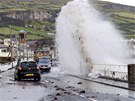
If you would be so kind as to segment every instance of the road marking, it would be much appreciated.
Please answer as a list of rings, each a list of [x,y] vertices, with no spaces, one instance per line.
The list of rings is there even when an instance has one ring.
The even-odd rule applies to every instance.
[[[1,80],[0,81],[0,89],[8,80],[8,76],[7,75],[8,73],[5,74],[5,72],[2,76]],[[5,75],[6,75],[6,76],[5,77]]]
[[[86,96],[76,92],[68,90],[69,89],[64,89],[67,91],[71,93],[72,94],[79,96],[83,98],[85,98],[91,101],[99,101],[92,98],[89,98]],[[47,77],[47,78],[59,81],[61,80],[54,77],[49,77],[45,75],[42,75],[42,77]],[[49,82],[51,81],[45,80],[43,81],[48,82]]]
[[[87,81],[94,82],[96,83],[105,85],[118,88],[128,90],[135,91],[135,89],[130,88],[126,87],[122,86],[124,87],[120,86],[119,86],[107,83],[99,81],[93,80],[95,79],[89,79],[84,77],[76,76],[78,75],[67,74],[67,75],[77,78],[82,79]]]
[[[67,89],[64,89],[67,91],[71,93],[72,94],[79,96],[83,98],[85,98],[91,101],[99,101],[92,98],[88,98],[85,96],[79,93],[71,91]],[[43,80],[48,83],[49,82],[51,82],[47,80]],[[53,78],[51,77],[51,79],[55,79]],[[50,77],[49,76],[49,78],[50,78]]]
[[[84,98],[86,98],[90,100],[91,101],[99,101],[92,98],[88,98],[85,96],[75,92],[71,92],[71,93],[81,97]],[[69,90],[69,92],[70,92],[70,91]]]
[[[91,99],[93,98],[88,98],[89,100],[93,101],[97,101],[99,100]]]

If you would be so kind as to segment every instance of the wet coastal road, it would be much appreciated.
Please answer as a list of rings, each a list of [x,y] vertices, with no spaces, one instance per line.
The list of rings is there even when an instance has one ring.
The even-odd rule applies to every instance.
[[[13,71],[15,70],[9,70],[9,71],[1,73],[0,76],[0,101],[135,101],[134,96],[134,94],[131,90],[129,93],[129,91],[118,88],[111,87],[100,84],[99,84],[81,79],[73,77],[68,75],[56,73],[54,72],[46,73],[42,74],[42,78],[40,82],[35,82],[31,80],[27,81],[22,81],[18,82],[13,80]]]

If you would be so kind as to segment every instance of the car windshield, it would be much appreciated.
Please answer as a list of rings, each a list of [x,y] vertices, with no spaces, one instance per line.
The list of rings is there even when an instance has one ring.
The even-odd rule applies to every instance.
[[[22,68],[33,68],[37,67],[36,63],[33,61],[29,61],[31,62],[22,62],[21,65]]]
[[[50,57],[48,56],[43,56],[42,59],[50,59]]]
[[[39,59],[39,63],[49,63],[51,61],[48,59]]]

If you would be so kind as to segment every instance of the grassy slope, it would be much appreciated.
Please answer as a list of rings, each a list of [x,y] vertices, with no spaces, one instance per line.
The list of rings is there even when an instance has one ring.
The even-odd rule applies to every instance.
[[[69,1],[71,0],[17,0],[20,2],[18,2],[15,0],[1,0],[0,4],[0,8],[4,8],[2,9],[0,9],[0,12],[6,12],[13,11],[17,11],[32,10],[58,10],[65,4]]]
[[[107,2],[97,2],[96,4],[96,8],[100,11],[107,16],[108,16],[108,19],[113,22],[116,26],[126,38],[135,37],[135,7],[128,6],[116,4],[111,3]]]
[[[108,19],[113,22],[122,33],[124,36],[129,37],[135,37],[135,18],[134,13],[131,7],[114,4],[107,2],[96,1],[96,3],[95,0],[94,1],[97,9],[107,16],[108,16]],[[5,9],[0,9],[0,12],[18,11],[31,10],[39,10],[56,11],[60,10],[61,6],[65,4],[66,4],[67,1],[72,1],[70,0],[29,0],[33,2],[28,2],[28,0],[23,0],[19,0],[22,2],[15,2],[15,0],[2,0],[4,1],[0,3],[0,7]],[[51,37],[46,34],[48,32],[55,32],[55,30],[51,28],[55,26],[54,23],[47,22],[41,21],[32,21],[31,24],[36,26],[41,27],[44,25],[48,27],[49,27],[50,31],[43,32],[45,31],[41,30],[37,30],[33,28],[24,28],[28,34],[28,39],[39,39],[45,37]],[[5,27],[0,29],[2,33],[7,34],[9,33],[9,28],[5,28]],[[12,32],[16,33],[22,28],[18,26],[14,26],[14,28]]]
[[[57,0],[54,2],[51,0],[37,0],[33,2],[28,2],[27,0],[19,2],[15,2],[14,0],[4,0],[6,1],[2,0],[4,1],[0,3],[0,13],[4,13],[3,12],[7,13],[13,11],[17,11],[34,10],[38,10],[36,11],[43,10],[52,11],[56,11],[60,10],[60,9],[62,5],[65,1],[64,0],[59,2]],[[40,29],[30,28],[24,28],[24,29],[27,33],[27,38],[30,39],[38,39],[46,37],[52,37],[54,36],[50,36],[46,33],[50,32],[49,33],[55,32],[54,29],[54,23],[53,23],[46,21],[41,21],[33,20],[30,24],[30,25],[35,26]],[[5,35],[8,35],[9,35],[10,31],[8,27],[2,27],[4,28],[0,28],[0,33],[4,35],[4,36],[0,36],[3,37],[8,37],[6,36]],[[12,28],[11,32],[15,33],[19,33],[17,32],[23,28],[19,26],[18,26],[12,26]],[[45,26],[49,29],[45,31],[44,31],[42,27]]]
[[[11,29],[7,27],[0,28],[0,33],[4,33],[6,35],[10,36],[10,33],[15,34],[17,37],[18,32],[23,29],[26,33],[27,39],[40,39],[46,37],[52,37],[54,36],[49,36],[49,35],[44,32],[46,31],[38,30],[37,30],[33,28],[23,27],[23,28],[19,26],[12,26],[12,28]]]

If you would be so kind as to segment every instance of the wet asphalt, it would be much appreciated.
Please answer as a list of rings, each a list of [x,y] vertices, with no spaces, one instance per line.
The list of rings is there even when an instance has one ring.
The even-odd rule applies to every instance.
[[[14,81],[13,76],[14,69],[1,73],[0,74],[0,101],[135,101],[135,93],[132,91],[130,91],[123,89],[112,87],[105,85],[99,84],[92,82],[84,80],[84,79],[73,77],[69,75],[58,73],[50,72],[41,74],[42,76],[41,80],[40,82],[36,82],[32,80],[24,80],[17,82],[19,81]]]

